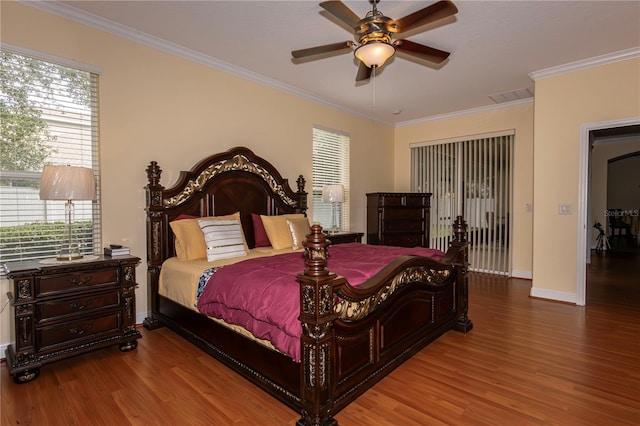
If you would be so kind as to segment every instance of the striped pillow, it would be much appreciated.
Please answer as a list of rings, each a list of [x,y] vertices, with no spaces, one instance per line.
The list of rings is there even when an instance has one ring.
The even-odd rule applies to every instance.
[[[199,219],[198,223],[204,235],[207,252],[207,257],[208,261],[237,257],[246,256],[247,254],[244,243],[242,228],[238,220],[211,220]]]

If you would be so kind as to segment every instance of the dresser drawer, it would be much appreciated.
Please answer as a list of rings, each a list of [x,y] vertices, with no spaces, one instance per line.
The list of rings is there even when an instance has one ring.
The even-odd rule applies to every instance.
[[[424,238],[422,234],[400,234],[396,235],[390,234],[386,234],[384,237],[384,245],[396,246],[407,247],[413,247],[422,246],[426,246],[426,242],[422,239]]]
[[[378,205],[381,207],[414,207],[421,208],[428,207],[429,201],[429,197],[424,195],[418,194],[413,195],[409,194],[381,194],[378,198]]]
[[[72,291],[85,291],[90,288],[94,289],[106,287],[118,287],[118,270],[115,268],[109,268],[100,270],[76,272],[56,275],[43,276],[36,281],[36,297],[44,297]]]
[[[391,232],[402,232],[419,233],[423,231],[424,227],[424,222],[420,221],[394,220],[384,220],[382,229],[384,233]]]
[[[390,208],[384,210],[383,215],[383,220],[423,220],[423,209],[400,209]]]
[[[121,304],[119,291],[111,291],[106,293],[96,293],[79,297],[67,298],[38,303],[36,306],[36,322],[39,323],[48,321],[61,319],[81,313],[84,315],[89,315],[96,310],[108,308],[117,308]]]
[[[39,351],[59,350],[64,347],[78,345],[80,340],[84,339],[89,340],[94,340],[100,337],[106,337],[121,334],[121,316],[119,310],[105,315],[91,318],[84,318],[80,320],[69,321],[49,326],[40,327],[36,327],[36,340]]]

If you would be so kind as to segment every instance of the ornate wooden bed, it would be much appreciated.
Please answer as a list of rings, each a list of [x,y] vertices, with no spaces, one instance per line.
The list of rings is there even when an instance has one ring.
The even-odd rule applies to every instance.
[[[270,215],[307,212],[307,196],[304,177],[298,177],[296,192],[269,162],[245,148],[236,148],[204,159],[187,172],[183,171],[174,187],[166,189],[160,184],[161,170],[155,161],[147,167],[148,184],[146,188],[148,284],[149,316],[144,323],[146,328],[168,327],[236,371],[300,413],[297,425],[336,425],[334,415],[400,364],[449,329],[467,332],[473,327],[468,317],[466,224],[459,217],[454,224],[454,240],[441,262],[425,257],[405,256],[384,267],[378,274],[358,287],[351,287],[345,279],[327,270],[328,242],[318,225],[313,227],[304,244],[305,256],[300,258],[300,274],[296,277],[300,285],[301,362],[297,363],[287,356],[256,343],[211,320],[206,316],[157,294],[163,261],[175,255],[174,238],[169,223],[180,215],[215,216],[240,212],[244,234],[250,246],[254,240],[251,213]]]

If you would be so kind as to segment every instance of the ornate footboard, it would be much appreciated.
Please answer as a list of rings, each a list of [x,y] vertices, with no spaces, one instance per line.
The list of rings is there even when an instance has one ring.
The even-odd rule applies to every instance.
[[[336,424],[333,415],[430,342],[451,328],[467,333],[473,326],[468,317],[466,224],[459,216],[454,227],[455,238],[445,257],[440,261],[422,257],[402,257],[386,267],[372,279],[357,288],[349,285],[343,278],[331,273],[327,268],[327,249],[329,245],[319,226],[314,226],[305,243],[306,267],[304,273],[297,276],[300,286],[302,335],[301,392],[301,418],[297,425],[323,425]]]

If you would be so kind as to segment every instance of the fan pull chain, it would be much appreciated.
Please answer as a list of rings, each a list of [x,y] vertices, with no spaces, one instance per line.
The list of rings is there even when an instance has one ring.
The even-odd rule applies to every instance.
[[[372,85],[372,110],[375,111],[376,109],[375,99],[376,97],[376,90],[375,82],[376,66],[373,66],[372,69],[371,79]]]

